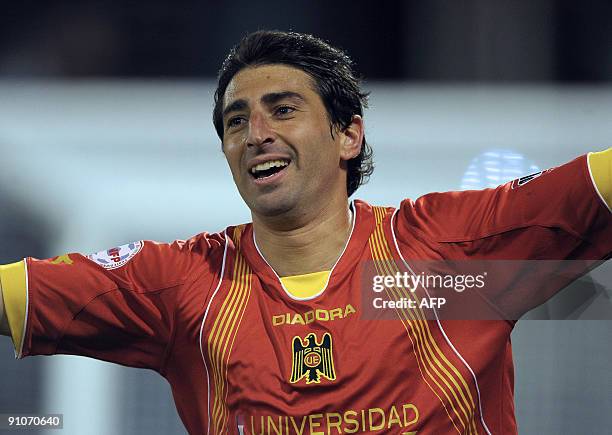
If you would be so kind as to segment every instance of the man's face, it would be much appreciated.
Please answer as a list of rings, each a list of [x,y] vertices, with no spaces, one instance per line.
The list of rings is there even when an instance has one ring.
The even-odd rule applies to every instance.
[[[346,174],[341,169],[342,161],[355,156],[358,152],[346,152],[346,138],[342,132],[331,133],[331,126],[322,99],[314,89],[313,79],[301,70],[283,65],[267,65],[246,68],[237,73],[228,86],[223,100],[223,122],[224,126],[223,149],[235,182],[242,197],[252,211],[261,216],[275,216],[309,207],[316,201],[324,201],[330,195],[346,194]]]

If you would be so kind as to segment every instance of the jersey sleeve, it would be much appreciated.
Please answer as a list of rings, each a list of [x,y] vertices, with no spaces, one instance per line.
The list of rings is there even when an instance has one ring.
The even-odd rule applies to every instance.
[[[72,253],[45,260],[30,258],[5,268],[0,272],[10,326],[18,357],[33,355],[70,354],[86,356],[130,366],[160,370],[171,342],[174,326],[175,308],[183,287],[197,280],[210,281],[212,273],[206,259],[215,242],[203,235],[187,242],[179,241],[169,244],[141,241],[86,256]],[[24,316],[21,337],[17,331],[21,321],[20,316]],[[23,309],[18,305],[23,300]],[[203,289],[209,289],[204,282]]]
[[[395,225],[400,249],[405,257],[416,259],[447,260],[486,260],[517,260],[514,264],[508,263],[504,266],[506,282],[516,282],[517,276],[511,276],[509,270],[516,267],[515,274],[522,273],[530,260],[574,260],[587,261],[608,259],[612,251],[612,215],[602,195],[603,185],[596,186],[588,161],[588,156],[584,155],[566,164],[512,181],[493,189],[427,194],[415,202],[408,200],[402,202]],[[562,282],[547,281],[546,273],[569,263],[552,265],[545,262],[531,263],[536,279],[531,281],[531,293],[525,288],[510,293],[488,295],[498,304],[502,298],[504,306],[519,304],[524,311],[543,302],[564,286]],[[577,271],[575,264],[570,275],[575,279],[587,270]],[[497,285],[496,291],[510,288]],[[540,266],[542,273],[535,274]]]

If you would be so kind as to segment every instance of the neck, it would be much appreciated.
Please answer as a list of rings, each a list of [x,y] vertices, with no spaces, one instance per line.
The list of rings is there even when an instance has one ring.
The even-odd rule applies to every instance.
[[[316,209],[310,208],[310,215],[301,215],[296,219],[269,220],[253,215],[253,224],[257,246],[266,260],[280,277],[330,270],[336,262],[343,250],[349,237],[352,224],[351,213],[347,206],[348,201],[345,197],[342,204],[326,204]]]

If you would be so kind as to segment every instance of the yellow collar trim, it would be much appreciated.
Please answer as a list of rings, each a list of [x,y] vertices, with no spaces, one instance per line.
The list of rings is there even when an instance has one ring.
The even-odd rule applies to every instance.
[[[280,278],[281,282],[289,294],[294,298],[305,299],[313,296],[321,292],[325,287],[328,281],[331,271],[320,271],[322,272],[317,272],[299,275],[289,276]]]

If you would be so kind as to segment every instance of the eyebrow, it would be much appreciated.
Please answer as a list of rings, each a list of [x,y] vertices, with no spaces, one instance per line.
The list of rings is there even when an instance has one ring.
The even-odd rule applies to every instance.
[[[270,93],[263,95],[261,99],[262,102],[267,105],[271,105],[276,103],[284,99],[294,99],[302,101],[305,101],[304,97],[300,94],[292,91],[284,91],[278,92]]]
[[[299,100],[303,102],[305,101],[304,97],[300,94],[296,92],[290,91],[282,91],[280,92],[274,92],[265,94],[261,98],[261,102],[268,106],[276,103],[282,100],[287,99],[292,99]],[[232,112],[246,109],[248,106],[247,100],[243,99],[239,99],[234,101],[225,108],[222,113],[223,117]]]
[[[244,99],[239,99],[234,101],[223,110],[222,116],[224,117],[229,113],[237,111],[244,110],[248,105],[247,101]]]

